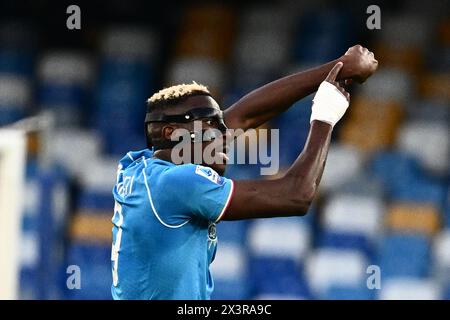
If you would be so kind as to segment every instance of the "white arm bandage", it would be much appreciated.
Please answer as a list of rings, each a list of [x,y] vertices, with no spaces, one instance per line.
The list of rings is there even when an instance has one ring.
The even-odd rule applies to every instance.
[[[325,122],[330,124],[333,126],[340,120],[346,111],[349,105],[349,103],[345,96],[332,84],[326,81],[323,81],[320,86],[313,100],[312,112],[311,116],[310,121],[317,120]]]

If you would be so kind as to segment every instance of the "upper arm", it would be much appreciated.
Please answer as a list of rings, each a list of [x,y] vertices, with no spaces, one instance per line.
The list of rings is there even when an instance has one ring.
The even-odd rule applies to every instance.
[[[244,131],[250,128],[248,125],[248,121],[246,121],[245,117],[239,109],[240,108],[236,108],[237,103],[227,108],[223,113],[224,117],[224,121],[227,127],[231,129],[243,129]]]
[[[308,200],[305,200],[291,196],[294,194],[290,189],[294,187],[288,179],[281,178],[273,180],[248,180],[234,181],[234,194],[229,207],[222,220],[237,220],[246,219],[304,215],[310,204]]]

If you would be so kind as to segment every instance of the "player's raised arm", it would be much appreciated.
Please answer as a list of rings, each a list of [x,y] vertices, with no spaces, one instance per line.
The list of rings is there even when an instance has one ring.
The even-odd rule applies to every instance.
[[[343,62],[344,66],[336,80],[353,80],[362,83],[375,72],[378,66],[378,62],[374,57],[373,53],[358,44],[348,49],[346,53],[338,59],[312,69],[290,75],[267,84],[251,92],[242,98],[224,112],[225,122],[229,128],[236,129],[244,129],[255,128],[276,116],[286,110],[297,101],[316,91],[320,84],[332,68],[338,62]]]
[[[306,213],[316,194],[324,168],[329,147],[330,140],[333,127],[344,114],[349,104],[349,94],[336,81],[343,65],[340,61],[334,66],[320,86],[315,96],[312,111],[310,132],[305,147],[297,159],[287,172],[284,177],[274,180],[251,180],[235,181],[235,191],[229,207],[222,220],[233,220],[257,218],[302,215]]]

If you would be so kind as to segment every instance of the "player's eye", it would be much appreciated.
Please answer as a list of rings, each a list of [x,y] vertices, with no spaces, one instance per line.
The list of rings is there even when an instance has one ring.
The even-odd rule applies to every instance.
[[[206,119],[205,123],[206,122],[209,126],[215,126],[217,123],[217,121],[213,119]]]

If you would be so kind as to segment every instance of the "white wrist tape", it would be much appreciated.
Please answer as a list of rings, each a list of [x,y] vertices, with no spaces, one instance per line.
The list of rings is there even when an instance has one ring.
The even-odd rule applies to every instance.
[[[330,124],[333,126],[340,120],[345,113],[349,105],[349,103],[345,96],[332,84],[324,80],[319,87],[318,91],[317,91],[313,100],[312,111],[310,122],[317,120],[325,122]]]

